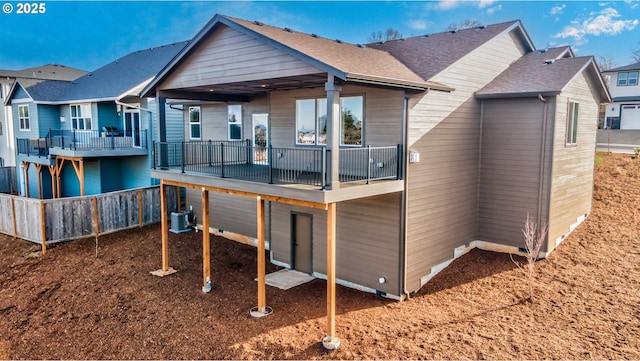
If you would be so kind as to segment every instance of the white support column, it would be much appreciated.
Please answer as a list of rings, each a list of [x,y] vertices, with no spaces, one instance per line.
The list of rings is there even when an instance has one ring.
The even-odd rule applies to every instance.
[[[328,189],[340,189],[339,174],[339,158],[340,136],[341,115],[340,102],[340,98],[341,86],[334,84],[334,75],[328,74],[328,80],[325,84],[327,103],[327,117],[326,121],[327,131],[327,149],[330,155],[327,166]]]

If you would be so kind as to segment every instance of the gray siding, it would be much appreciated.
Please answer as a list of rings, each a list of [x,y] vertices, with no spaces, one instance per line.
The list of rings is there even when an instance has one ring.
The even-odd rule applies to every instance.
[[[399,193],[338,203],[337,208],[336,245],[337,249],[336,270],[337,278],[394,295],[401,295],[400,272],[400,211],[401,197]],[[326,211],[291,206],[283,204],[272,203],[271,212],[271,250],[274,260],[287,264],[290,264],[291,244],[291,212],[297,212],[313,215],[313,228],[312,261],[313,271],[326,275]],[[379,277],[385,277],[386,283],[382,284],[378,283]]]
[[[272,78],[310,74],[321,73],[322,71],[283,52],[271,46],[224,25],[218,29],[191,54],[185,62],[179,66],[169,79],[161,85],[162,89],[202,85],[220,84],[233,81],[234,82],[264,79],[266,73]]]
[[[578,218],[590,212],[593,188],[595,146],[597,129],[598,105],[591,94],[589,86],[583,75],[579,74],[564,90],[562,94],[557,97],[556,120],[554,132],[554,155],[552,169],[553,184],[551,189],[549,233],[549,251],[556,247],[556,238],[569,233],[571,225],[575,224]],[[566,137],[567,102],[571,100],[579,103],[579,114],[577,142],[577,146],[567,146],[565,141]]]
[[[517,99],[484,100],[483,105],[481,167],[480,172],[478,230],[479,240],[519,247],[524,247],[522,230],[528,213],[539,221],[546,221],[548,214],[550,168],[552,147],[551,139],[553,132],[554,98],[547,98],[547,110],[545,118],[545,104],[537,98],[521,98]]]
[[[257,237],[256,218],[256,199],[226,195],[210,192],[209,197],[210,207],[210,227],[216,229],[235,233],[253,238]],[[202,216],[202,194],[200,190],[192,189],[186,189],[186,202],[185,204],[188,210],[191,205],[198,220],[198,224],[201,224]]]
[[[412,97],[409,104],[408,150],[420,152],[421,162],[407,165],[407,250],[406,283],[408,292],[420,288],[420,279],[431,272],[432,267],[453,258],[453,249],[473,240],[477,233],[477,201],[480,125],[480,103],[474,99],[473,93],[493,79],[523,54],[509,34],[502,34],[473,51],[430,80],[453,85],[457,88],[451,93],[433,92]]]

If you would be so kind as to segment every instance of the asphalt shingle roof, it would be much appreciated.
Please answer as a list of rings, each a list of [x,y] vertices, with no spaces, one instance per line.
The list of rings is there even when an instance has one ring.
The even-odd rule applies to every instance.
[[[475,49],[509,28],[515,26],[519,21],[508,22],[473,28],[465,29],[453,32],[444,32],[398,40],[367,44],[367,47],[383,50],[389,53],[422,77],[427,80],[432,78],[443,70]]]
[[[169,62],[188,43],[185,41],[133,52],[98,69],[72,81],[46,80],[38,80],[23,78],[17,78],[20,84],[36,102],[56,102],[61,103],[73,101],[89,101],[113,99],[134,88],[153,77]]]
[[[548,49],[546,52],[537,51],[525,54],[486,86],[476,92],[476,97],[483,98],[544,94],[559,94],[577,73],[583,70],[588,63],[593,61],[593,57],[559,57],[566,51],[567,47]]]
[[[285,29],[226,16],[221,17],[226,19],[287,47],[347,74],[347,78],[361,78],[361,76],[392,80],[402,83],[414,83],[424,85],[426,80],[417,74],[389,53],[378,49],[355,45],[336,40],[327,39],[316,35],[304,33],[285,28]]]
[[[155,76],[188,42],[185,41],[133,52],[73,81],[73,85],[59,101],[84,100],[114,98],[135,87],[141,83]]]
[[[0,69],[0,77],[21,78],[25,79],[29,78],[36,79],[59,80],[73,80],[78,78],[87,73],[86,71],[57,64],[48,64],[42,66],[17,70],[10,70]]]
[[[638,62],[633,64],[632,64],[615,68],[607,70],[603,73],[609,73],[623,71],[640,70],[640,62]]]

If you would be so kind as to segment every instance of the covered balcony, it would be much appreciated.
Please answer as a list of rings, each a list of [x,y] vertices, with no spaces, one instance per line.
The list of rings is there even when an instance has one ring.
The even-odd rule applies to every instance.
[[[328,187],[327,175],[331,160],[331,151],[324,147],[302,148],[289,148],[252,146],[250,140],[243,141],[194,141],[172,142],[153,142],[153,168],[157,171],[166,171],[220,178],[226,178],[275,185],[301,185],[304,189],[324,190]],[[400,145],[382,147],[346,148],[339,149],[339,181],[343,184],[371,184],[376,181],[391,180],[396,181],[401,179],[402,149]]]

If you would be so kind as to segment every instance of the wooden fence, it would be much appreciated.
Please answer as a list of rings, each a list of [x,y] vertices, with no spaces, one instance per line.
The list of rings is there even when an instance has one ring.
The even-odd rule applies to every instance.
[[[160,193],[159,186],[149,187],[108,193],[92,196],[88,196],[43,200],[0,194],[0,232],[9,235],[20,238],[43,245],[43,251],[47,245],[65,241],[100,235],[160,222],[161,218],[160,205]],[[167,186],[167,208],[169,213],[178,209],[179,194],[177,188]]]
[[[18,190],[17,183],[16,171],[16,167],[0,167],[0,193],[16,194]]]

